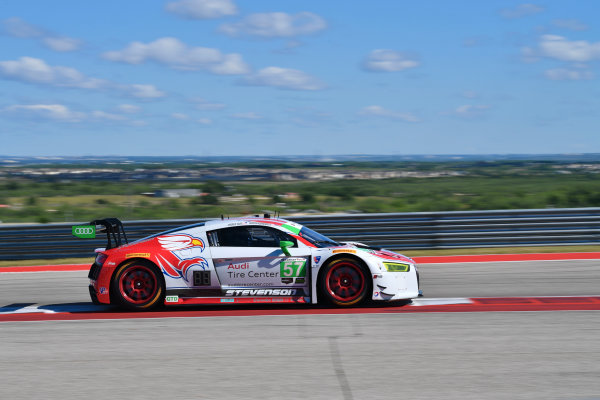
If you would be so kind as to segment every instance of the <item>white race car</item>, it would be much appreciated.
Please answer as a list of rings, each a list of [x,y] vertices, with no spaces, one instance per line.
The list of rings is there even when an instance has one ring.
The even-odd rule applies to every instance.
[[[264,215],[263,219],[258,217],[212,220],[167,231],[127,244],[123,226],[118,219],[95,220],[90,225],[73,227],[73,234],[82,237],[94,237],[98,226],[108,234],[107,248],[96,250],[97,257],[89,272],[91,298],[95,303],[112,304],[135,310],[147,310],[159,305],[267,303],[316,303],[328,302],[340,306],[351,306],[367,300],[382,301],[407,300],[419,296],[418,270],[412,259],[390,251],[373,248],[359,243],[339,243],[297,223]]]

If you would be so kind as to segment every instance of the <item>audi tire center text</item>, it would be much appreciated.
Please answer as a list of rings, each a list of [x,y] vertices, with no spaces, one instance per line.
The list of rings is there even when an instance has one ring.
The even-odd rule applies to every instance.
[[[92,221],[89,225],[73,226],[73,235],[80,237],[95,237],[96,233],[106,232],[108,241],[106,247],[96,250],[97,255],[89,273],[89,292],[94,303],[110,304],[133,310],[148,310],[161,305],[287,303],[327,303],[339,306],[350,306],[367,301],[382,302],[401,300],[406,301],[419,296],[418,272],[414,260],[400,254],[354,242],[339,243],[295,222],[266,216],[212,220],[167,231],[128,243],[122,223],[116,218]]]

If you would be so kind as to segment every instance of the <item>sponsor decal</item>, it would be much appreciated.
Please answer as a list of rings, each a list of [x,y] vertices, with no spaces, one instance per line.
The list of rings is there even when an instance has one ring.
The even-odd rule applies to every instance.
[[[112,261],[111,261],[107,263],[107,265],[112,266],[116,265],[116,263]]]
[[[102,294],[106,294],[107,292],[107,291],[106,287],[102,287],[99,289],[99,293]]]
[[[94,225],[81,225],[79,226],[73,226],[72,229],[72,235],[79,238],[95,238],[96,236],[96,229]]]
[[[299,295],[303,294],[303,290],[293,289],[229,289],[225,291],[225,296],[293,296],[297,294]]]
[[[175,303],[179,302],[179,296],[175,295],[170,295],[172,296],[166,296],[165,298],[165,302],[170,303]]]
[[[223,303],[234,303],[235,301],[235,299],[220,299],[220,302]]]
[[[237,270],[244,269],[249,269],[249,267],[250,267],[248,262],[244,262],[246,263],[236,264],[230,263],[227,268],[228,270],[233,269]]]
[[[203,252],[205,245],[202,239],[185,234],[178,234],[176,235],[167,235],[158,237],[158,241],[163,249],[170,251],[175,251],[193,248],[198,248]]]
[[[304,283],[306,274],[306,260],[303,258],[288,258],[280,261],[281,282],[285,284],[292,284],[294,280],[298,283]]]
[[[337,249],[332,251],[333,254],[340,253],[345,253],[356,254],[356,250],[352,249]]]
[[[232,222],[227,224],[227,227],[232,227],[236,226],[247,225],[248,223],[247,221],[243,221],[241,222]]]
[[[379,296],[379,292],[375,292],[374,295],[374,297],[378,297]]]
[[[314,256],[314,263],[317,264],[320,262],[321,258],[321,256]]]
[[[132,258],[137,257],[148,258],[150,257],[150,253],[128,253],[130,254],[126,254],[126,258]]]
[[[243,279],[248,278],[275,278],[279,277],[279,272],[275,271],[263,271],[259,272],[251,270],[247,272],[227,271],[227,273],[229,278],[239,278]]]
[[[306,277],[306,259],[302,258],[286,258],[280,262],[280,270],[282,278],[301,277]]]

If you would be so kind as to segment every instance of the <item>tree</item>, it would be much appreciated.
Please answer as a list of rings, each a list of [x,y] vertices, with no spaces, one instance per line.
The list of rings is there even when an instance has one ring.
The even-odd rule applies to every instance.
[[[220,194],[224,192],[226,188],[223,184],[217,181],[211,180],[205,182],[203,186],[203,191],[207,193],[216,194]]]

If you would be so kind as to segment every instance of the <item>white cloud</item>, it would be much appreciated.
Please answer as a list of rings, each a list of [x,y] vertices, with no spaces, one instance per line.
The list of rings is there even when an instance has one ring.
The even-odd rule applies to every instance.
[[[363,108],[358,114],[365,116],[370,116],[381,117],[399,120],[406,122],[416,123],[422,121],[413,114],[408,112],[399,112],[390,110],[378,105],[372,105]]]
[[[258,71],[257,73],[250,75],[243,80],[245,84],[259,86],[269,86],[276,87],[280,89],[295,90],[305,90],[312,91],[324,89],[325,85],[316,78],[304,72],[299,70],[276,67],[267,67]]]
[[[188,115],[181,113],[172,113],[171,116],[172,118],[180,120],[189,120],[190,117]]]
[[[13,18],[9,18],[2,21],[2,25],[6,33],[11,36],[21,38],[36,38],[40,37],[44,35],[44,31],[40,28],[30,24],[23,20],[14,16]]]
[[[129,114],[133,114],[138,112],[142,109],[138,106],[129,104],[122,104],[118,106],[118,108],[121,112]]]
[[[5,78],[24,82],[49,85],[63,87],[68,87],[84,89],[99,89],[108,86],[109,82],[101,79],[91,78],[72,68],[60,66],[50,66],[43,60],[30,57],[21,57],[19,60],[0,61],[0,76]]]
[[[22,57],[18,60],[0,61],[0,77],[7,79],[29,83],[59,87],[74,88],[90,90],[113,89],[121,91],[130,96],[145,99],[153,99],[167,95],[152,85],[146,84],[119,84],[105,80],[89,77],[73,68],[61,66],[53,66],[49,65],[43,60],[30,57]]]
[[[190,100],[195,104],[195,108],[205,111],[208,110],[220,110],[226,108],[226,105],[222,103],[212,103],[204,99],[200,98],[195,98]]]
[[[98,111],[94,111],[89,115],[94,119],[100,120],[115,121],[122,121],[127,120],[125,119],[127,118],[122,115],[112,113],[108,113],[103,111],[99,111],[97,110]]]
[[[273,12],[271,13],[258,13],[249,15],[240,21],[235,23],[224,24],[218,29],[222,32],[230,36],[243,36],[247,35],[267,38],[282,37],[289,37],[312,34],[324,30],[327,26],[326,21],[318,15],[308,12],[300,12],[294,15],[281,12]]]
[[[80,40],[52,33],[43,28],[30,24],[19,18],[13,17],[15,18],[4,19],[1,23],[6,33],[11,36],[21,38],[35,39],[45,46],[55,51],[62,52],[69,52],[77,50],[82,46],[83,42]]]
[[[387,49],[376,49],[371,52],[363,62],[363,68],[366,70],[376,72],[396,72],[416,67],[420,65],[420,63],[410,56],[404,53]]]
[[[552,21],[553,25],[560,28],[567,29],[575,31],[583,31],[588,29],[589,27],[585,24],[576,19],[557,19]]]
[[[47,37],[42,39],[42,41],[46,46],[55,51],[62,52],[69,52],[77,50],[81,47],[81,41],[76,39],[65,37]]]
[[[131,96],[142,99],[153,99],[160,98],[166,96],[165,93],[157,89],[154,85],[144,84],[133,84],[121,86],[125,92]]]
[[[103,53],[104,58],[112,61],[133,64],[139,64],[148,61],[153,61],[179,70],[203,70],[222,75],[234,75],[247,73],[250,69],[238,53],[222,54],[218,49],[201,47],[191,47],[172,37],[164,37],[149,43],[133,42],[123,50]]]
[[[519,18],[523,17],[537,14],[545,10],[543,7],[529,3],[524,4],[520,4],[514,8],[505,8],[499,11],[500,15],[505,18],[512,19]]]
[[[166,10],[181,17],[189,19],[212,19],[237,14],[238,10],[234,3],[230,0],[181,0],[167,3],[165,7]]]
[[[579,62],[588,62],[596,59],[600,59],[600,42],[591,43],[583,40],[575,41],[569,41],[564,37],[556,35],[543,35],[538,45],[537,54],[541,56],[562,61]]]
[[[462,105],[458,107],[453,111],[453,115],[465,118],[473,118],[478,117],[484,114],[491,106],[485,105]]]
[[[232,118],[250,120],[259,120],[264,118],[260,115],[254,112],[246,112],[244,113],[236,113],[231,115]]]
[[[553,80],[589,80],[594,78],[594,74],[590,71],[585,69],[573,69],[561,68],[552,69],[546,70],[544,74],[548,79]]]
[[[37,104],[33,105],[14,105],[7,107],[2,110],[3,112],[18,115],[22,115],[28,117],[34,117],[65,122],[79,122],[87,116],[83,113],[71,111],[68,107],[60,104]]]
[[[81,123],[91,121],[93,122],[122,123],[134,126],[140,126],[145,123],[141,121],[131,121],[125,116],[120,114],[112,113],[100,110],[95,110],[88,112],[73,111],[67,106],[60,104],[31,104],[29,105],[13,105],[0,110],[0,114],[5,114],[29,120],[50,120],[59,122],[76,123]]]
[[[202,119],[198,119],[197,122],[203,125],[210,125],[214,122],[211,119],[207,118],[200,118]]]

